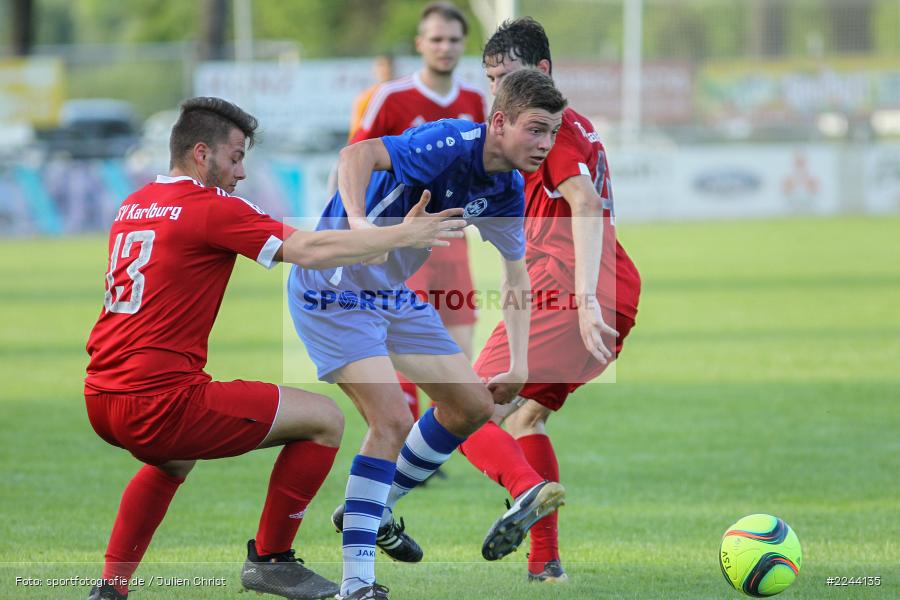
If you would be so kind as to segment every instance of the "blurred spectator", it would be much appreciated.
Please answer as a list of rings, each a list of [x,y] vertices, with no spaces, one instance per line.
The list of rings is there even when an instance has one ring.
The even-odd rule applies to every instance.
[[[352,109],[351,121],[348,140],[352,138],[358,130],[364,114],[373,95],[380,85],[393,79],[395,75],[394,70],[394,61],[392,55],[385,53],[375,57],[373,64],[373,71],[376,83],[371,86],[362,92],[354,101]]]

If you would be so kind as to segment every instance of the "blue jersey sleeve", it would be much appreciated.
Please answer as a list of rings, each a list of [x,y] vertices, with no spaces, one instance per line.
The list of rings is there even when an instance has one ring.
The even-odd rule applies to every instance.
[[[465,132],[456,127],[451,120],[442,120],[412,128],[397,136],[386,136],[381,138],[391,158],[392,170],[397,180],[409,186],[426,186],[435,180],[455,161],[471,152],[474,148],[473,139],[466,139]],[[466,126],[474,130],[480,126],[467,122]]]
[[[525,255],[524,217],[490,217],[476,223],[483,240],[487,241],[497,248],[505,260],[512,261],[522,259]]]
[[[482,239],[490,243],[498,249],[504,259],[512,261],[522,259],[525,255],[524,212],[525,212],[524,182],[519,172],[515,171],[512,174],[509,190],[504,196],[504,200],[490,216],[481,217],[473,220],[481,235]]]

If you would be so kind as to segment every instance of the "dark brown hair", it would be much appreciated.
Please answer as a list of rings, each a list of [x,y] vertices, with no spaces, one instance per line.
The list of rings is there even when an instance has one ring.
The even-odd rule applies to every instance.
[[[536,67],[541,60],[547,60],[552,74],[552,62],[548,38],[542,25],[531,17],[524,17],[516,19],[504,21],[486,43],[482,55],[484,66],[494,66],[502,63],[509,57],[517,59],[524,65],[528,67]]]
[[[491,119],[496,112],[503,112],[513,123],[522,112],[531,109],[543,109],[550,113],[561,112],[567,105],[567,101],[555,86],[552,79],[548,76],[535,69],[522,69],[503,76],[491,110]]]
[[[257,119],[232,103],[217,97],[196,97],[183,101],[180,107],[181,113],[177,122],[173,127],[170,138],[170,167],[180,163],[186,154],[191,151],[196,144],[202,142],[211,147],[226,141],[234,128],[241,130],[245,136],[248,143],[248,148],[253,146],[255,133],[258,126]]]
[[[450,2],[442,1],[436,1],[425,6],[421,14],[420,20],[420,24],[433,14],[437,14],[449,21],[459,21],[462,27],[463,36],[467,36],[469,27],[467,19],[460,9]]]

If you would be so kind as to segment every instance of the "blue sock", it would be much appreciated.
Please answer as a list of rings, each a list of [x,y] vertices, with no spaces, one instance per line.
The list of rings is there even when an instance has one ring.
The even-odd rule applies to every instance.
[[[382,524],[389,522],[396,502],[425,480],[446,461],[464,440],[451,433],[436,420],[433,406],[414,424],[399,455],[396,467],[396,471],[382,518]]]
[[[363,587],[371,585],[375,582],[375,543],[384,507],[396,469],[396,464],[386,460],[361,455],[357,455],[353,460],[346,490],[345,511],[343,523],[343,576],[341,586],[341,595],[346,596]]]

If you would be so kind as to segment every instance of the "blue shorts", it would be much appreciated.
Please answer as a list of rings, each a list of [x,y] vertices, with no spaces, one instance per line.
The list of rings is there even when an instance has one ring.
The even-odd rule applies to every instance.
[[[407,287],[391,291],[393,295],[382,292],[361,297],[357,292],[334,290],[321,293],[309,290],[292,274],[288,279],[287,292],[288,304],[295,329],[316,366],[318,380],[334,383],[333,372],[351,363],[370,357],[405,354],[451,355],[461,353],[461,349],[450,336],[433,306],[419,299]]]

